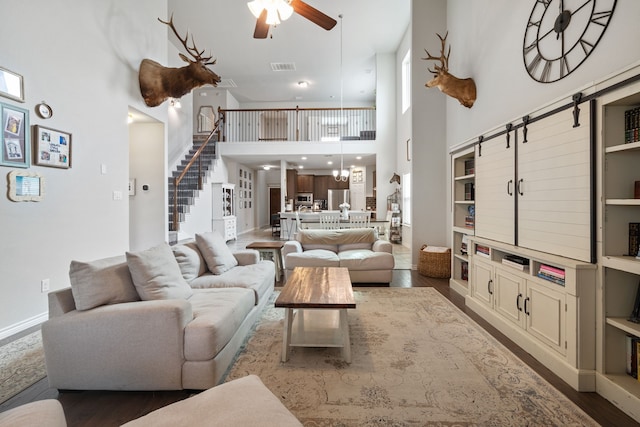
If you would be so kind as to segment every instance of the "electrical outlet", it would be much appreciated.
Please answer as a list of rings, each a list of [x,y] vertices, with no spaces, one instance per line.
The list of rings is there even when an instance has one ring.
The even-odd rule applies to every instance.
[[[49,291],[50,287],[50,281],[48,278],[46,279],[41,280],[41,292],[44,293]]]

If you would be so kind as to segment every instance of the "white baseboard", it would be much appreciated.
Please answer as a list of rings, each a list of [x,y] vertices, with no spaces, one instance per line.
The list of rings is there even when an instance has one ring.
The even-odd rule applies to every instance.
[[[4,339],[37,325],[38,325],[49,319],[48,318],[48,311],[41,314],[25,320],[21,322],[0,330],[0,340]]]

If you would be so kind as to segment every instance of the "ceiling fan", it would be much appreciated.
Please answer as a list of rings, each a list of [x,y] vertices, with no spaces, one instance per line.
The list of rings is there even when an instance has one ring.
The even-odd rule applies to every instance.
[[[252,13],[257,19],[253,37],[259,39],[263,39],[267,37],[271,25],[277,25],[283,20],[287,19],[295,12],[313,22],[326,30],[330,30],[337,24],[336,20],[323,13],[311,6],[301,0],[253,0],[247,4]]]

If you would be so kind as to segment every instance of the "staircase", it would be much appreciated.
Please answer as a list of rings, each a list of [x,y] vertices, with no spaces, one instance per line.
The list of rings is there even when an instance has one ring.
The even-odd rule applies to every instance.
[[[201,167],[201,177],[199,174],[198,159],[189,169],[180,183],[178,188],[177,207],[179,223],[184,222],[186,214],[190,212],[190,207],[194,204],[198,197],[201,189],[200,185],[206,183],[210,172],[213,168],[214,161],[217,157],[217,137],[213,136],[200,155]],[[173,223],[175,178],[179,177],[193,158],[197,151],[205,142],[208,136],[194,135],[193,145],[179,165],[168,180],[168,216],[169,232],[175,232]]]

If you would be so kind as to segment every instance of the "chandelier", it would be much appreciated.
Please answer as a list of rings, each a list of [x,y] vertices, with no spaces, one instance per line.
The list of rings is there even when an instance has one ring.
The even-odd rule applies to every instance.
[[[248,7],[255,18],[259,18],[263,10],[267,10],[266,24],[271,25],[278,25],[282,21],[287,20],[292,14],[294,10],[287,0],[254,0],[247,3]]]
[[[342,22],[343,14],[337,15],[340,19],[340,117],[338,127],[339,131],[340,151],[340,170],[333,170],[333,176],[336,181],[346,182],[349,178],[349,170],[344,168],[343,147],[342,128],[343,118],[343,46],[343,27]]]

